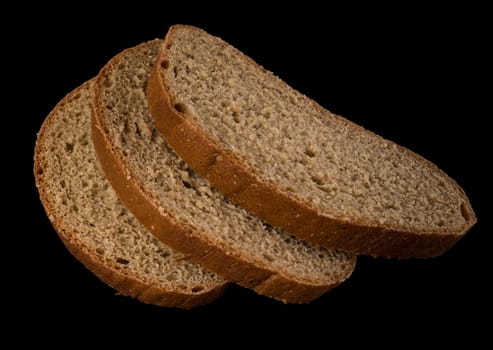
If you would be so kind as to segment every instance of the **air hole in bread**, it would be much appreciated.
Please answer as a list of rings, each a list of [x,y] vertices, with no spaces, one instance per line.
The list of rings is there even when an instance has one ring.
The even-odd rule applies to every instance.
[[[167,60],[163,60],[162,62],[161,60],[161,67],[164,69],[168,69],[169,67],[169,62]]]
[[[142,137],[141,131],[139,127],[138,123],[134,122],[135,129],[135,133],[140,137]]]
[[[65,188],[66,187],[66,183],[65,180],[61,180],[60,183],[61,188]]]
[[[174,105],[175,110],[176,110],[181,113],[185,113],[187,108],[185,104],[180,102]]]
[[[233,121],[236,123],[240,123],[239,115],[238,112],[234,111],[232,114],[233,118]]]
[[[204,288],[200,286],[196,286],[198,287],[194,287],[190,290],[194,293],[197,293],[203,290]]]
[[[305,151],[305,155],[306,155],[311,158],[315,157],[315,152],[312,150],[308,148]]]
[[[126,265],[129,264],[129,261],[125,259],[121,258],[116,258],[116,262],[120,264]]]
[[[314,183],[318,185],[322,185],[324,184],[323,179],[322,179],[319,177],[315,175],[313,175],[312,174],[311,179]]]
[[[182,180],[183,185],[187,188],[190,189],[192,188],[192,186],[189,182]]]
[[[65,144],[65,148],[67,152],[68,153],[72,153],[74,147],[75,146],[71,143],[66,142]]]

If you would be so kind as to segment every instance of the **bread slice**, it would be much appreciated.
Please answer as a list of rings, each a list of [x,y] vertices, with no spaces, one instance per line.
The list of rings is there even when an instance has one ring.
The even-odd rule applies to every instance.
[[[230,280],[257,292],[287,302],[308,302],[345,280],[354,269],[355,257],[346,253],[316,248],[262,223],[259,219],[233,204],[216,191],[210,188],[206,181],[195,173],[179,158],[171,150],[164,139],[154,127],[147,105],[145,88],[162,41],[156,40],[141,45],[123,52],[111,60],[100,72],[95,87],[95,111],[93,121],[93,140],[104,171],[124,203],[145,226],[167,245],[186,254],[187,258]]]
[[[430,162],[405,148],[386,140],[339,116],[333,114],[292,88],[226,42],[195,27],[178,25],[169,30],[150,80],[148,90],[149,107],[157,127],[177,154],[214,186],[235,202],[271,224],[318,245],[345,250],[355,253],[391,257],[429,257],[442,254],[470,229],[477,220],[467,197],[458,184]]]
[[[70,252],[101,279],[122,294],[136,298],[143,302],[172,307],[189,308],[212,301],[221,295],[227,284],[225,280],[192,263],[183,260],[183,255],[173,251],[159,241],[144,228],[122,204],[104,176],[97,161],[91,138],[91,103],[93,95],[92,81],[84,84],[65,97],[48,116],[40,130],[36,144],[34,172],[40,196],[48,216],[63,242]]]

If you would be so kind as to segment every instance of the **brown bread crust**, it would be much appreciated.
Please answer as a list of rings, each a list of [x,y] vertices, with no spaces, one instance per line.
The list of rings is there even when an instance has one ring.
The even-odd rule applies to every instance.
[[[201,293],[178,293],[146,284],[133,276],[124,274],[116,268],[104,261],[74,239],[77,235],[63,217],[57,215],[56,206],[46,189],[44,173],[44,154],[49,151],[49,145],[44,144],[45,136],[59,109],[68,101],[77,94],[79,89],[76,89],[65,97],[51,112],[43,124],[39,133],[35,148],[34,167],[34,174],[41,201],[49,218],[63,243],[70,252],[74,256],[89,270],[106,283],[123,295],[133,297],[143,302],[161,306],[183,308],[187,309],[212,302],[224,293],[227,283],[209,290],[205,290]],[[87,82],[79,88],[85,87],[90,82]]]
[[[468,198],[460,187],[454,180],[449,178],[463,197],[464,209],[467,221],[455,232],[446,232],[438,230],[430,230],[425,232],[399,231],[386,226],[376,226],[364,221],[358,222],[349,218],[328,217],[311,204],[300,200],[289,193],[281,190],[277,184],[265,182],[252,168],[247,165],[232,152],[225,149],[202,130],[184,113],[180,112],[174,107],[175,103],[162,78],[161,70],[167,61],[166,47],[170,42],[173,31],[184,26],[172,26],[165,39],[148,84],[147,92],[149,107],[157,128],[177,154],[185,160],[192,169],[203,176],[215,187],[236,203],[255,214],[267,222],[314,244],[329,248],[345,250],[357,254],[376,256],[404,258],[426,258],[441,255],[458,241],[475,223],[476,219]],[[426,167],[438,169],[434,164],[404,147],[398,146],[400,150],[415,158]],[[370,132],[341,117],[341,121],[362,132]],[[240,57],[255,65],[256,63],[245,55]],[[311,100],[314,108],[323,109],[318,104]],[[191,30],[202,31],[196,27],[186,26]]]
[[[185,254],[190,261],[197,263],[225,278],[240,285],[254,290],[260,294],[266,295],[285,302],[296,303],[303,303],[311,301],[343,282],[351,274],[357,258],[353,257],[351,269],[336,282],[329,284],[314,284],[307,281],[292,280],[283,276],[277,271],[258,266],[246,256],[233,255],[217,246],[212,242],[205,239],[196,229],[178,221],[170,214],[161,210],[151,201],[150,197],[134,178],[123,158],[113,147],[106,128],[101,118],[104,108],[100,100],[103,79],[107,72],[117,66],[126,53],[140,49],[136,47],[129,49],[118,55],[107,64],[101,71],[96,81],[95,88],[95,98],[92,128],[92,135],[96,152],[106,176],[124,204],[144,226],[150,230],[157,238],[170,247]]]

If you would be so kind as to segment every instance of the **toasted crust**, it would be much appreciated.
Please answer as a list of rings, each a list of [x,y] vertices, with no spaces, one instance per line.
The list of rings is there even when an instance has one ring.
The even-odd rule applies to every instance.
[[[178,221],[169,213],[159,209],[142,187],[134,179],[133,175],[119,152],[115,150],[109,137],[101,117],[104,108],[100,100],[103,77],[118,64],[125,54],[139,49],[140,45],[125,51],[111,60],[101,71],[94,86],[95,90],[95,98],[92,129],[92,133],[95,149],[105,174],[122,201],[141,223],[145,226],[160,240],[172,248],[185,254],[189,260],[197,263],[231,281],[265,295],[287,302],[296,303],[308,302],[314,299],[343,282],[351,274],[357,258],[353,258],[350,270],[336,282],[329,284],[313,284],[309,282],[293,280],[283,276],[277,271],[257,266],[246,256],[239,256],[231,254],[221,249],[212,242],[205,240],[203,235],[196,229]]]
[[[184,26],[172,26],[168,32],[149,80],[147,94],[150,111],[155,121],[156,126],[177,154],[185,160],[191,168],[206,178],[215,187],[236,203],[273,225],[293,234],[314,244],[329,248],[345,250],[357,254],[376,256],[404,258],[426,258],[441,255],[459,240],[475,223],[476,219],[468,198],[460,187],[454,180],[449,178],[463,198],[464,209],[468,216],[464,225],[454,232],[431,230],[424,232],[417,232],[396,230],[386,226],[376,226],[364,221],[358,222],[349,218],[330,217],[321,213],[316,207],[295,197],[288,192],[282,191],[277,184],[264,181],[255,170],[247,165],[235,154],[225,149],[211,137],[202,130],[184,113],[177,111],[173,98],[166,86],[161,73],[162,66],[167,60],[166,48],[170,42],[173,31]],[[435,165],[404,147],[398,146],[402,152],[406,152],[427,167],[438,169]],[[362,132],[370,132],[341,117],[341,121]],[[315,108],[323,110],[316,102],[310,100]],[[196,27],[186,26],[190,30],[202,31]],[[241,58],[257,64],[242,54]]]
[[[51,196],[47,192],[43,168],[44,160],[44,154],[49,151],[49,145],[45,145],[45,135],[49,130],[59,109],[78,93],[79,89],[87,86],[91,82],[87,82],[79,88],[67,95],[51,112],[44,122],[39,133],[35,148],[34,165],[34,174],[41,201],[49,218],[63,243],[70,252],[74,256],[89,270],[106,283],[123,295],[133,297],[143,302],[161,306],[183,308],[187,309],[212,302],[223,294],[227,284],[223,284],[215,288],[192,294],[171,291],[144,283],[136,276],[124,274],[112,265],[105,262],[74,238],[77,234],[69,224],[59,215]]]

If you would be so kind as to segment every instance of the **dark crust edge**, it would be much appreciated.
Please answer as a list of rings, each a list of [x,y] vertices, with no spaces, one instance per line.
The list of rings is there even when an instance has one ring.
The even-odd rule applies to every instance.
[[[277,184],[266,182],[234,153],[225,149],[191,120],[186,114],[177,110],[172,96],[161,77],[161,70],[167,59],[167,47],[171,42],[174,31],[184,27],[190,30],[203,31],[193,26],[176,25],[171,27],[163,43],[148,84],[148,98],[149,108],[157,128],[177,154],[185,160],[193,170],[205,177],[211,184],[240,206],[254,213],[267,222],[316,245],[343,250],[357,254],[395,258],[427,258],[441,255],[456,243],[477,221],[470,203],[462,188],[435,165],[410,150],[398,145],[399,149],[414,158],[425,166],[440,171],[453,185],[463,198],[463,203],[468,216],[464,225],[451,232],[446,229],[413,232],[394,228],[384,225],[380,226],[367,222],[358,222],[349,218],[330,217],[311,205],[282,190]],[[342,122],[359,131],[374,134],[346,119],[336,116]],[[307,98],[314,107],[324,113],[327,111],[312,100]],[[251,64],[257,65],[252,59],[237,51],[241,58],[246,60]]]
[[[258,293],[289,303],[306,303],[318,297],[343,282],[353,272],[356,261],[356,256],[349,260],[341,274],[333,282],[320,284],[316,282],[299,281],[288,278],[274,270],[259,266],[244,256],[238,256],[231,254],[215,243],[206,239],[202,233],[186,224],[179,221],[165,210],[160,210],[158,206],[134,178],[122,156],[113,146],[105,125],[101,118],[104,108],[100,100],[103,89],[102,85],[107,74],[118,65],[119,60],[135,51],[143,49],[145,45],[155,44],[154,40],[126,50],[113,58],[101,71],[94,85],[95,95],[92,129],[93,140],[99,160],[108,179],[122,201],[138,220],[152,232],[160,240],[172,248],[185,254],[187,259],[199,264],[223,277],[244,287],[252,289]]]
[[[78,242],[74,238],[77,234],[67,222],[59,215],[55,205],[46,190],[44,174],[45,154],[49,150],[45,142],[45,135],[49,130],[57,115],[59,109],[69,102],[82,88],[92,88],[88,85],[95,80],[90,80],[64,97],[50,113],[41,127],[36,141],[34,157],[34,175],[40,198],[47,215],[61,240],[70,253],[101,280],[123,295],[135,298],[142,302],[167,307],[174,307],[188,309],[209,303],[221,296],[226,288],[227,282],[210,289],[205,289],[201,292],[192,294],[166,290],[143,282],[136,276],[124,274],[115,267],[100,260],[91,253],[88,248]]]

